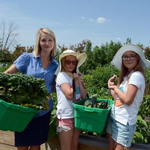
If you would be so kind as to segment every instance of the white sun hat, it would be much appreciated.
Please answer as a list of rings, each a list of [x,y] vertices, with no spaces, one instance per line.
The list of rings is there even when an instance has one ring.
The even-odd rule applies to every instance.
[[[132,44],[127,44],[125,45],[118,50],[113,59],[111,62],[111,64],[115,66],[118,70],[121,70],[122,58],[123,54],[128,51],[132,51],[138,54],[141,59],[142,66],[144,70],[145,70],[150,67],[150,61],[147,59],[146,58],[143,51],[139,46]]]
[[[75,56],[77,58],[78,62],[76,69],[76,72],[79,73],[79,68],[85,61],[87,57],[87,54],[85,53],[81,53],[73,51],[75,50],[70,50],[68,49],[64,51],[62,51],[64,52],[60,54],[59,59],[59,65],[56,71],[55,70],[55,75],[56,75],[60,72],[61,68],[61,62],[62,58],[63,58],[70,55]]]

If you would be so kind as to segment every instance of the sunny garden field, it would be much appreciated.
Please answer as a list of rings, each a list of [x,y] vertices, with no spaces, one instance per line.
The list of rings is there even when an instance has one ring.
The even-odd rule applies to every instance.
[[[81,47],[76,48],[76,50],[81,51],[85,51],[87,54],[87,60],[84,65],[80,68],[80,71],[84,74],[83,78],[89,97],[93,97],[94,96],[101,99],[112,99],[110,95],[108,93],[107,82],[110,77],[115,74],[119,76],[119,71],[113,67],[110,63],[113,57],[117,51],[122,45],[121,43],[116,43],[112,42],[108,43],[105,44],[100,47],[97,46],[92,49],[92,43],[89,41],[87,41],[86,46],[84,45]],[[146,94],[144,97],[142,105],[140,107],[139,112],[137,117],[138,119],[137,123],[136,130],[133,140],[133,143],[139,143],[147,145],[150,145],[150,70],[149,68],[146,72]],[[51,140],[57,138],[58,138],[58,136],[56,132],[56,115],[55,117],[57,99],[55,93],[52,94],[52,95],[54,103],[54,107],[52,113],[50,125],[49,139]],[[21,53],[25,51],[24,49],[22,52],[21,48],[17,47],[13,54],[15,54],[15,55],[11,61],[0,62],[0,72],[2,72],[6,70],[14,60],[14,58],[16,59]],[[93,136],[93,138],[101,137],[102,138],[106,138],[106,133],[104,132],[101,136],[100,134],[83,131],[82,134],[84,136]],[[150,48],[148,49],[149,48],[145,49],[145,53],[147,58],[150,59]],[[55,59],[58,60],[59,56],[59,54],[58,54]],[[63,46],[61,50],[65,50]],[[2,65],[2,64],[6,64],[7,65]]]

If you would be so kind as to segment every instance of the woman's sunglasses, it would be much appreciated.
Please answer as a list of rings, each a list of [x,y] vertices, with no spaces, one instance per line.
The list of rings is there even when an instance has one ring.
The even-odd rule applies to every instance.
[[[76,65],[77,63],[77,61],[65,60],[65,64],[70,65],[72,62],[72,65]]]

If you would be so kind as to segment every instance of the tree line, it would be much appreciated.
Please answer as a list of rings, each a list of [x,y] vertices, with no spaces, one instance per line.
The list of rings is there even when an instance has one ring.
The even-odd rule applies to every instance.
[[[103,66],[109,64],[113,58],[116,53],[119,49],[121,47],[125,44],[130,43],[132,43],[130,38],[127,38],[126,43],[125,43],[118,42],[116,43],[112,41],[110,43],[106,42],[106,43],[99,46],[92,47],[92,42],[88,40],[89,41],[84,40],[78,44],[76,45],[71,45],[70,47],[66,47],[65,45],[62,46],[58,45],[57,48],[57,54],[55,57],[56,60],[58,60],[60,53],[69,48],[81,53],[84,52],[87,54],[87,59],[85,63],[82,68],[82,72],[83,70],[86,74],[88,70],[94,69],[98,66]],[[16,49],[12,52],[13,51],[8,48],[4,48],[6,47],[0,49],[0,62],[12,62],[18,58],[23,52],[32,52],[34,48],[34,46],[26,47],[19,45],[18,45],[14,48]],[[146,58],[150,60],[150,47],[144,47],[144,45],[140,44],[136,44],[139,46],[145,51],[145,54]],[[0,42],[1,44],[1,40]]]

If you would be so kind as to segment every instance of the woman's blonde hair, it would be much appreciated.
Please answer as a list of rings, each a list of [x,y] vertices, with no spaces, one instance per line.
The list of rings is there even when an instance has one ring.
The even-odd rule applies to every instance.
[[[52,57],[56,55],[56,40],[55,35],[52,30],[51,30],[48,28],[40,28],[38,31],[36,38],[36,45],[35,45],[33,53],[36,58],[41,51],[40,42],[40,38],[42,33],[48,34],[52,36],[54,40],[54,47],[50,55],[52,56]]]

